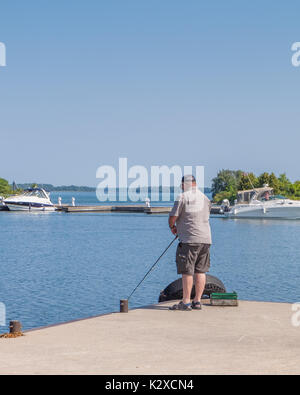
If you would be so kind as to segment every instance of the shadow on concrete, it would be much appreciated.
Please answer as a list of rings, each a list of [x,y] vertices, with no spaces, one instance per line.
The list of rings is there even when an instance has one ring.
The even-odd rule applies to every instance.
[[[169,307],[173,306],[173,305],[178,303],[178,301],[174,301],[170,303],[169,301],[167,305],[166,306],[165,302],[162,304],[157,305],[153,305],[142,307],[142,309],[149,310],[147,309],[154,310],[165,310],[169,311]],[[202,306],[209,307],[211,307],[211,304],[206,302],[202,302]]]

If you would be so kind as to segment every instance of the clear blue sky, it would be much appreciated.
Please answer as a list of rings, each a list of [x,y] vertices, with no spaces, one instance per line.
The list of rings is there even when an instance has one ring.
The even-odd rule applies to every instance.
[[[207,186],[212,179],[220,168],[241,169],[258,173],[265,171],[284,172],[293,180],[300,179],[299,163],[300,131],[299,113],[300,103],[300,68],[294,68],[291,63],[291,45],[300,39],[300,5],[298,1],[279,2],[269,1],[131,0],[5,0],[0,4],[0,41],[7,45],[7,68],[0,68],[0,176],[19,183],[32,181],[62,184],[96,185],[95,171],[99,165],[116,165],[119,157],[128,157],[129,165],[205,165]]]

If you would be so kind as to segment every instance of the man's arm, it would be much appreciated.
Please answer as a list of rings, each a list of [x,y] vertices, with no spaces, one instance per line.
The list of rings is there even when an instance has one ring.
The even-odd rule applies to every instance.
[[[177,231],[176,222],[178,217],[176,216],[170,216],[169,219],[169,226],[171,230],[171,232],[175,235],[177,235]]]
[[[176,200],[172,209],[169,216],[169,226],[171,230],[171,232],[175,235],[177,235],[177,231],[176,222],[178,219],[182,211],[183,205],[183,195],[181,194]]]

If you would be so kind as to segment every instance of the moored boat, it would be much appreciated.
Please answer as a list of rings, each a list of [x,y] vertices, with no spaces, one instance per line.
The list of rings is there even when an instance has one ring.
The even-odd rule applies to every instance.
[[[55,207],[51,201],[48,193],[44,189],[40,188],[32,188],[24,191],[22,194],[18,195],[11,196],[2,202],[7,206],[10,211],[55,211]]]
[[[274,195],[274,189],[267,186],[263,188],[258,188],[250,190],[238,192],[238,198],[235,204],[229,211],[224,213],[227,218],[249,218],[272,219],[287,219],[300,220],[300,201],[291,200],[279,195]]]

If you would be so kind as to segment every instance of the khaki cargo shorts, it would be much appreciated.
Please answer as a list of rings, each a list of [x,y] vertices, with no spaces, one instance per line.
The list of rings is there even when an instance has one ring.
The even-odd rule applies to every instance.
[[[177,270],[178,274],[182,274],[193,275],[196,273],[207,273],[210,268],[210,244],[189,244],[179,243],[176,254],[176,258]]]

